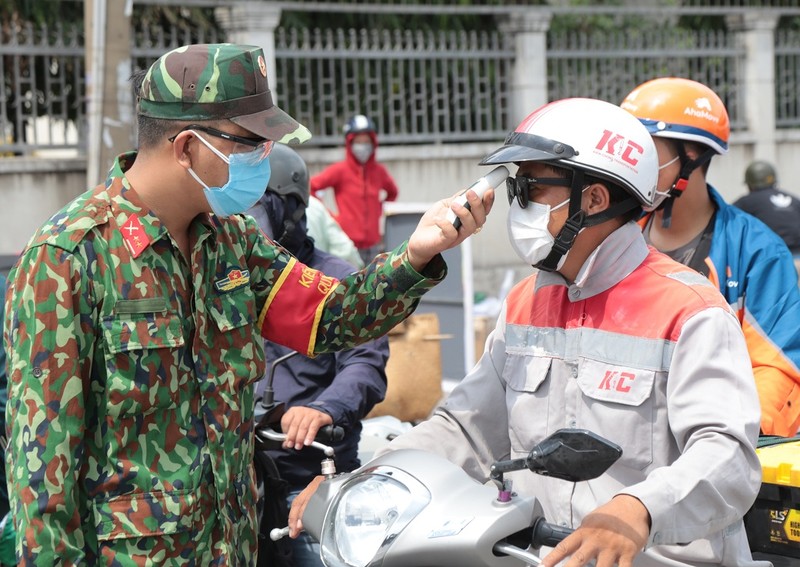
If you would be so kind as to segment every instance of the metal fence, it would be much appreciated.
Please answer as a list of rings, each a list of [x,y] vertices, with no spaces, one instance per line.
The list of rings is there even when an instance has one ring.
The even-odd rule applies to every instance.
[[[548,93],[551,100],[572,96],[584,96],[619,103],[636,86],[647,80],[667,76],[687,77],[711,86],[724,101],[730,116],[732,130],[746,127],[741,111],[742,105],[738,64],[745,54],[744,48],[735,46],[733,34],[723,31],[707,30],[693,31],[670,28],[638,34],[625,30],[605,31],[601,33],[550,33],[548,40]]]
[[[220,33],[216,30],[185,26],[180,26],[167,29],[162,28],[140,27],[133,30],[133,43],[131,51],[132,59],[132,71],[148,69],[153,62],[166,52],[183,45],[194,43],[215,43],[223,40]]]
[[[776,113],[776,127],[781,128],[793,128],[800,127],[800,32],[784,30],[779,30],[776,35],[775,52]]]
[[[378,124],[383,144],[431,143],[500,139],[509,129],[510,88],[515,56],[511,36],[500,32],[321,30],[278,28],[275,39],[277,75],[273,83],[283,107],[313,130],[315,145],[340,144],[342,125],[349,116],[358,112],[368,113]],[[729,109],[733,129],[746,129],[741,69],[744,52],[730,31],[690,31],[673,28],[641,33],[626,29],[599,32],[549,32],[547,58],[549,99],[585,95],[618,103],[633,86],[656,76],[672,75],[690,77],[707,84],[720,94]],[[82,153],[85,125],[85,72],[83,30],[79,27],[36,28],[29,25],[12,31],[0,44],[0,155],[26,155],[42,149],[68,148]],[[800,31],[780,30],[775,35],[776,123],[779,128],[800,128]],[[183,43],[224,41],[221,33],[184,26],[167,29],[153,28],[133,29],[132,70],[143,69],[164,52]]]
[[[78,26],[37,27],[27,24],[11,30],[0,44],[0,75],[4,79],[0,83],[0,155],[27,153],[43,148],[74,148],[80,144],[85,123],[85,80],[83,30]]]
[[[351,114],[364,113],[373,118],[381,134],[382,143],[417,143],[493,139],[505,136],[507,125],[508,78],[514,57],[513,47],[506,44],[501,33],[436,32],[345,30],[286,30],[281,28],[276,35],[277,87],[282,106],[314,132],[314,144],[341,144],[341,128]]]
[[[0,76],[4,77],[0,85],[0,156],[27,155],[44,149],[51,150],[66,149],[82,153],[85,149],[86,115],[86,84],[84,31],[81,25],[49,27],[28,24],[8,31],[7,36],[0,44]],[[220,40],[218,31],[179,25],[168,29],[140,27],[133,30],[133,38],[131,71],[148,68],[151,63],[168,50],[189,43],[215,42]]]

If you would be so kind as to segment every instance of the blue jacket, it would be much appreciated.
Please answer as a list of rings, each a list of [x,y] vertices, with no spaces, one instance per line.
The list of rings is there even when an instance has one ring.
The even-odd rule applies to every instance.
[[[762,409],[762,432],[766,434],[793,436],[800,426],[800,291],[798,287],[798,275],[790,252],[782,239],[758,219],[725,202],[715,189],[709,185],[708,192],[717,209],[711,246],[706,263],[711,270],[710,276],[735,311],[742,325],[751,359]]]
[[[385,395],[387,386],[385,367],[389,354],[388,339],[384,337],[343,352],[319,355],[313,359],[302,356],[291,358],[276,369],[273,385],[275,400],[285,402],[287,407],[305,406],[329,413],[335,425],[344,427],[346,434],[344,440],[334,444],[337,472],[351,471],[360,466],[357,453],[362,426],[360,422]],[[288,481],[292,488],[304,488],[320,471],[321,452],[313,448],[306,448],[300,451],[290,450],[277,450],[268,452],[276,463],[282,478]],[[356,270],[346,262],[330,254],[316,250],[308,265],[330,276],[342,278]],[[291,351],[282,346],[265,341],[265,350],[268,364]],[[263,381],[257,388],[257,394],[263,389]]]

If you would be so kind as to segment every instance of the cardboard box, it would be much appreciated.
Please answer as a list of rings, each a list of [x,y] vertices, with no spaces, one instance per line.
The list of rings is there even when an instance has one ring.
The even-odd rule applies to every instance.
[[[475,363],[483,356],[485,344],[489,334],[490,334],[494,327],[495,319],[487,316],[477,316],[474,318],[475,338]]]
[[[435,313],[413,314],[389,332],[390,356],[386,367],[387,383],[387,392],[384,401],[375,406],[366,418],[389,415],[406,422],[416,422],[426,419],[442,397],[442,379],[441,340],[452,337],[440,334],[438,317]]]
[[[744,518],[751,550],[793,557],[800,558],[800,440],[793,440],[788,442],[762,447],[757,450],[762,466],[763,475],[761,488],[756,501]]]

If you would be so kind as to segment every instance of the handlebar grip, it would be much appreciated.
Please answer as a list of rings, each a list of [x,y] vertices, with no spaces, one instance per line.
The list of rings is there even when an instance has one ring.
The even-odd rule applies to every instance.
[[[532,529],[532,537],[531,542],[534,548],[538,548],[543,546],[554,547],[564,539],[576,531],[572,528],[565,527],[550,523],[539,517],[534,523]]]
[[[319,429],[316,435],[315,440],[319,442],[326,443],[342,441],[345,435],[344,429],[340,426],[330,425],[326,425]]]

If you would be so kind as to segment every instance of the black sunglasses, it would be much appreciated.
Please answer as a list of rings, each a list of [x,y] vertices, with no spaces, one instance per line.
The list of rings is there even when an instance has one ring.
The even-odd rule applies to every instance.
[[[525,209],[529,201],[529,194],[532,186],[537,185],[545,185],[571,187],[571,179],[557,177],[545,178],[536,178],[523,176],[519,176],[506,178],[507,196],[510,206],[513,202],[514,198],[516,197],[521,208]]]
[[[228,133],[211,127],[203,126],[196,124],[190,124],[168,139],[171,143],[181,133],[188,130],[197,130],[219,138],[225,139],[251,147],[255,148],[267,142],[268,140],[261,138],[254,138],[244,137]]]

